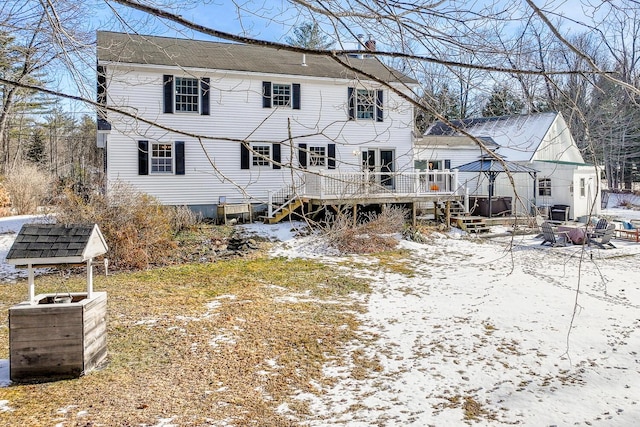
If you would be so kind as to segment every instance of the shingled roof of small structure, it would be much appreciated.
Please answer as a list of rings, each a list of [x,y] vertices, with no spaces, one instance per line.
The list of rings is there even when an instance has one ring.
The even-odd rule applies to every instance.
[[[35,264],[39,265],[69,263],[81,263],[91,258],[106,253],[108,247],[96,224],[61,225],[51,224],[26,224],[23,225],[6,257],[8,263],[20,265]]]

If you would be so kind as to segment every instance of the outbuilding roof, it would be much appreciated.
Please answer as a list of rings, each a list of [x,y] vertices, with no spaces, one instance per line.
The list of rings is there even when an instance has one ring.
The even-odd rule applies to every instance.
[[[257,45],[238,44],[112,32],[97,31],[97,54],[99,62],[106,63],[148,64],[175,67],[291,75],[318,77],[340,79],[352,79],[359,76],[328,56],[306,54],[303,61],[303,55],[299,53]],[[341,56],[342,60],[353,66],[386,82],[400,82],[408,84],[417,84],[416,80],[384,65],[374,56],[363,51],[363,55],[351,56]]]
[[[474,118],[452,121],[454,128],[441,121],[437,121],[426,131],[424,136],[462,136],[461,129],[472,136],[480,138],[491,138],[499,147],[500,154],[511,161],[529,161],[536,152],[558,116],[557,111],[524,115]]]
[[[97,224],[85,225],[28,224],[24,224],[17,236],[6,257],[8,263],[20,266],[25,266],[29,265],[38,266],[66,264],[80,264],[97,256],[105,254],[108,249],[106,242],[99,229]]]

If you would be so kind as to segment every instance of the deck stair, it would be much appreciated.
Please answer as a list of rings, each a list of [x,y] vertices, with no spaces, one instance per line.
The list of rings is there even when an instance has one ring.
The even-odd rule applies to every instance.
[[[302,186],[300,182],[295,184],[284,187],[277,191],[270,194],[268,215],[263,218],[263,222],[271,224],[275,224],[288,217],[304,204],[300,196]]]
[[[295,198],[288,203],[280,207],[276,213],[274,213],[272,217],[265,217],[265,223],[274,224],[279,222],[283,219],[287,217],[291,214],[298,208],[303,204],[302,200],[298,198]]]
[[[463,204],[459,200],[454,200],[450,202],[450,213],[451,217],[456,217],[468,215]],[[444,202],[434,202],[434,212],[435,216],[443,218],[445,215],[446,208]]]
[[[488,232],[490,229],[486,222],[486,218],[478,216],[463,215],[465,216],[452,216],[452,225],[453,225],[465,231],[473,233],[479,233]]]

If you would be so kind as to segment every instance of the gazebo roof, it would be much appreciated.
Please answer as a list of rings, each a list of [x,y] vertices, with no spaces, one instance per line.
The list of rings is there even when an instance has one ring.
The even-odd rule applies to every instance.
[[[538,172],[537,170],[516,162],[512,162],[505,160],[499,161],[493,158],[484,158],[456,167],[461,172],[473,172],[496,173],[506,172],[517,173],[534,173]]]
[[[8,253],[6,259],[8,263],[18,266],[40,266],[70,264],[80,264],[97,256],[105,254],[108,250],[106,242],[97,225],[66,225],[44,224],[26,224],[22,227]]]

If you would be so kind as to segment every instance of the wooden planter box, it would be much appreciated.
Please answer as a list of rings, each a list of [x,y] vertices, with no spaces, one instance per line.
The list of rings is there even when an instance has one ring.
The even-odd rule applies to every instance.
[[[54,302],[54,297],[67,296],[67,294],[42,294],[36,296],[37,305],[24,302],[13,306],[9,310],[10,379],[15,382],[38,381],[78,377],[93,369],[103,361],[107,354],[106,337],[106,320],[107,296],[106,292],[92,292],[92,298],[87,298],[87,293],[71,293],[72,301],[67,303]]]

